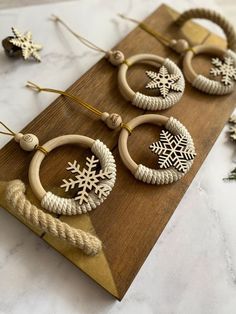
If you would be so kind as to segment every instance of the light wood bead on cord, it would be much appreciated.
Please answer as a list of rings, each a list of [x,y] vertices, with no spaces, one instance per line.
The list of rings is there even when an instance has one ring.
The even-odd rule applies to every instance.
[[[197,45],[192,50],[188,50],[185,55],[183,61],[183,71],[186,78],[194,87],[206,93],[214,95],[224,95],[232,92],[235,88],[235,84],[233,81],[231,85],[225,85],[221,82],[210,79],[202,75],[196,73],[192,66],[192,60],[196,55],[201,54],[208,54],[216,56],[222,59],[227,56],[232,58],[234,62],[234,66],[236,67],[236,55],[233,51],[229,50],[225,50],[221,48],[214,45]]]
[[[150,54],[138,54],[126,59],[126,62],[120,65],[118,75],[118,83],[121,94],[134,105],[139,108],[146,110],[153,110],[151,111],[160,110],[164,110],[172,106],[179,101],[182,96],[184,91],[185,83],[183,75],[181,71],[176,64],[167,58],[166,59],[156,55]],[[161,96],[150,96],[142,94],[143,93],[133,91],[130,87],[127,81],[126,77],[128,68],[136,63],[146,61],[153,62],[157,65],[164,65],[171,74],[176,74],[180,76],[178,83],[182,88],[182,92],[170,91],[165,99]]]
[[[119,139],[119,150],[121,158],[126,167],[131,171],[135,178],[146,183],[159,185],[164,184],[169,184],[174,182],[178,180],[183,177],[185,173],[189,170],[193,163],[193,160],[188,161],[188,170],[184,173],[180,172],[173,168],[165,169],[152,169],[145,166],[141,164],[138,165],[131,157],[128,150],[127,144],[129,133],[126,129],[122,129]],[[186,128],[176,119],[172,117],[169,118],[164,116],[151,114],[147,114],[145,115],[139,116],[133,119],[127,123],[128,127],[132,130],[136,127],[140,125],[145,123],[149,123],[160,126],[164,126],[168,130],[175,135],[177,134],[186,136],[189,149],[190,149],[195,153],[195,149],[192,137]]]
[[[90,255],[96,255],[102,248],[102,244],[100,240],[95,236],[91,234],[80,229],[76,229],[63,222],[56,218],[44,212],[31,203],[27,198],[25,194],[26,189],[24,183],[19,180],[15,180],[9,182],[6,188],[5,196],[10,209],[24,220],[43,231],[59,239],[64,241],[73,246],[80,248],[85,254]]]
[[[204,8],[194,8],[196,9],[191,9],[183,12],[178,18],[178,19],[174,22],[180,26],[184,25],[187,21],[193,18],[207,19],[215,23],[222,28],[222,29],[226,36],[227,42],[227,47],[232,50],[236,52],[236,33],[233,25],[223,16],[219,13],[213,10]]]
[[[46,155],[41,151],[36,152],[31,161],[29,169],[29,182],[34,194],[41,202],[42,207],[50,212],[65,215],[74,215],[86,213],[94,209],[104,201],[114,186],[116,178],[116,167],[114,157],[108,148],[101,141],[92,139],[81,135],[65,135],[53,139],[43,145],[44,149],[49,153],[54,149],[63,145],[72,144],[78,145],[91,148],[91,151],[99,158],[101,169],[105,169],[112,173],[110,179],[103,179],[101,184],[106,185],[107,189],[107,196],[103,196],[99,197],[93,190],[89,192],[88,202],[84,202],[80,205],[75,199],[59,197],[50,191],[46,192],[41,183],[39,174],[40,170],[40,166]]]

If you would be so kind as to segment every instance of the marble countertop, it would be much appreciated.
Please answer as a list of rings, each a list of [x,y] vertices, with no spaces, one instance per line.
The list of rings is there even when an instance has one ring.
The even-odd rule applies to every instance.
[[[153,313],[170,314],[234,314],[236,310],[236,195],[235,191],[236,183],[227,183],[222,180],[235,165],[235,147],[228,139],[226,127],[221,134],[165,229],[134,281],[122,302],[116,301],[62,256],[50,247],[3,209],[0,209],[0,314],[23,314],[98,313],[149,314]],[[16,26],[22,31],[31,30],[35,41],[43,43],[45,47],[41,54],[43,62],[39,64],[31,62],[25,63],[20,60],[9,60],[1,50],[0,57],[0,77],[1,83],[0,104],[0,118],[16,131],[20,130],[46,107],[56,96],[51,94],[34,94],[24,87],[27,80],[58,88],[65,89],[69,86],[102,57],[98,54],[88,50],[71,37],[60,32],[49,18],[52,13],[62,16],[89,38],[106,49],[112,47],[124,37],[135,25],[117,19],[116,13],[121,12],[142,20],[162,2],[157,0],[131,0],[127,1],[91,0],[81,0],[74,2],[60,3],[5,10],[0,11],[0,33],[1,39],[9,35],[11,26]],[[165,1],[179,10],[206,5],[205,1]],[[218,8],[213,0],[208,0],[207,7]],[[10,139],[2,136],[0,140],[1,147]]]

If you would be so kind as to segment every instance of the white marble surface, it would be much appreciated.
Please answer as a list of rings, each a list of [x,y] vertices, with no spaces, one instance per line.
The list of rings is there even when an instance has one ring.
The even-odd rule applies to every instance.
[[[235,206],[236,202],[235,183],[226,183],[221,180],[234,166],[235,148],[227,139],[224,129],[212,150],[146,261],[122,302],[117,302],[63,257],[55,251],[4,210],[0,208],[0,314],[32,314],[87,313],[168,314],[234,314],[236,310],[236,219]],[[67,34],[60,33],[49,19],[51,13],[61,15],[84,34],[106,49],[119,42],[134,25],[117,20],[116,12],[122,12],[141,19],[153,11],[161,2],[156,0],[111,1],[107,0],[81,0],[76,2],[47,5],[0,11],[0,38],[7,36],[12,25],[16,26],[21,30],[31,29],[35,40],[44,44],[45,48],[42,52],[42,64],[24,63],[20,60],[10,61],[1,51],[0,58],[0,78],[1,82],[0,105],[0,118],[15,130],[19,130],[49,104],[55,95],[45,94],[36,95],[23,87],[25,83],[29,79],[42,84],[64,89],[92,66],[101,56],[88,50]],[[215,6],[213,1],[186,1],[167,1],[179,10],[199,5]],[[1,147],[8,139],[1,136]]]

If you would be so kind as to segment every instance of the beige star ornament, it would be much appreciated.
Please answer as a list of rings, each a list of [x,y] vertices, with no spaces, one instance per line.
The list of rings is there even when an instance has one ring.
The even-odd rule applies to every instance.
[[[40,62],[41,60],[40,56],[38,52],[39,51],[43,48],[42,45],[34,43],[32,40],[32,33],[30,32],[26,32],[25,34],[21,34],[16,28],[12,27],[12,31],[14,35],[14,38],[10,38],[9,42],[18,47],[21,48],[22,51],[22,55],[25,60],[29,59],[31,57]]]

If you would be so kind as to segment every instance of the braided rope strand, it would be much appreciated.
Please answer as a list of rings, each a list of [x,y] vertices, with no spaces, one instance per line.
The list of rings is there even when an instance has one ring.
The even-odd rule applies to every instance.
[[[102,246],[101,241],[96,237],[91,234],[84,231],[80,229],[76,229],[63,222],[58,219],[53,217],[49,214],[45,213],[30,202],[26,197],[25,192],[26,188],[23,182],[19,180],[15,180],[8,183],[5,194],[6,199],[12,211],[19,215],[21,217],[27,222],[45,232],[46,232],[59,239],[65,241],[69,244],[79,248],[87,255],[95,255],[101,250]]]
[[[223,16],[219,13],[213,10],[204,8],[194,8],[196,9],[191,9],[184,12],[180,15],[176,21],[176,23],[180,26],[181,26],[187,21],[193,18],[207,19],[215,23],[222,28],[222,29],[226,36],[227,40],[227,44],[228,48],[236,52],[236,33],[232,24]]]

